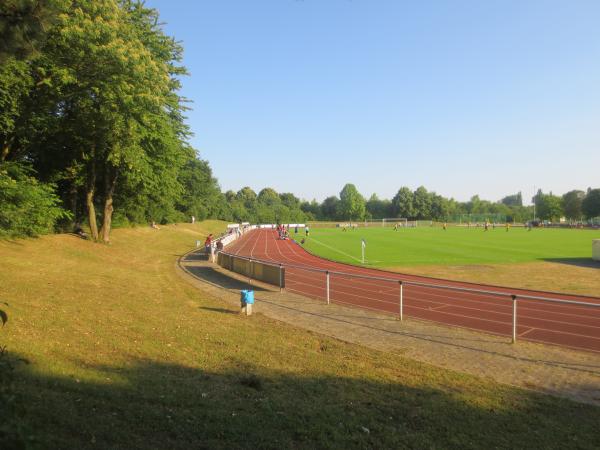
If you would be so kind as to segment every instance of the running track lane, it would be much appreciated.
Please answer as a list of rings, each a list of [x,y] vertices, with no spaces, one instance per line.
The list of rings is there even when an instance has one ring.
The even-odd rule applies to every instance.
[[[436,279],[354,266],[322,259],[307,252],[301,246],[290,240],[278,240],[275,231],[262,229],[249,232],[226,249],[228,253],[284,264],[290,264],[298,267],[286,267],[286,289],[307,296],[324,300],[326,296],[326,275],[313,269],[343,272],[344,275],[330,273],[330,302],[399,315],[399,298],[400,280],[492,291],[506,293],[506,296],[455,291],[432,287],[403,285],[404,314],[410,317],[512,337],[512,302],[509,294],[538,296],[600,304],[600,298],[515,289]],[[553,344],[600,353],[600,309],[576,305],[568,305],[518,298],[517,326],[517,339]],[[377,280],[355,277],[359,275],[384,278],[394,281]]]

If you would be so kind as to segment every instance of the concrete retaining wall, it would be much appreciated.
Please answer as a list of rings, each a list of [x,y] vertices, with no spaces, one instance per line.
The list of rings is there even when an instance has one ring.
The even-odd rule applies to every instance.
[[[217,256],[217,264],[226,269],[254,279],[283,288],[285,287],[285,268],[281,268],[280,274],[280,267],[276,265],[266,264],[237,257],[220,252]]]
[[[600,239],[596,239],[592,241],[592,259],[597,260],[595,261],[600,261]]]

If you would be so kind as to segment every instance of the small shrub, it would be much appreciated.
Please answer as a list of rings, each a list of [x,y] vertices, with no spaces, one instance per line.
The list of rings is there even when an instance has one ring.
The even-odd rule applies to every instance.
[[[1,163],[0,168],[0,238],[5,238],[33,236],[52,232],[58,220],[71,217],[70,213],[60,207],[60,199],[55,193],[53,185],[41,183],[30,175],[32,170],[21,164],[13,163]]]

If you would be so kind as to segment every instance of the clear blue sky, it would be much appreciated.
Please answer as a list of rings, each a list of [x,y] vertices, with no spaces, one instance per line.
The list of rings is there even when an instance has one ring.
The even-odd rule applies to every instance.
[[[352,181],[367,198],[373,193],[390,199],[403,184],[414,189],[420,185],[446,196],[466,201],[473,193],[492,201],[521,190],[528,201],[535,186],[559,195],[573,188],[600,187],[600,1],[473,0],[469,1],[333,0],[147,0],[147,4],[159,10],[167,32],[184,43],[184,63],[192,75],[184,79],[183,95],[193,101],[188,122],[195,135],[191,142],[209,162],[224,191],[248,185],[257,191],[267,186],[308,199],[337,195],[345,183]]]

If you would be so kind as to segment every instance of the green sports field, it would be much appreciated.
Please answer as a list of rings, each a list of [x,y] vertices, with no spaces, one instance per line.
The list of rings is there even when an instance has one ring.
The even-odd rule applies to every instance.
[[[322,257],[353,264],[361,264],[361,238],[366,240],[365,261],[368,265],[379,267],[389,267],[423,265],[456,265],[530,262],[537,261],[561,261],[591,259],[591,251],[592,239],[600,239],[600,230],[552,229],[535,229],[528,231],[523,228],[512,228],[507,232],[504,227],[490,228],[487,232],[480,228],[449,227],[445,232],[441,227],[400,228],[397,232],[392,228],[381,228],[371,227],[344,231],[340,228],[312,228],[310,234],[304,245],[307,250]]]

